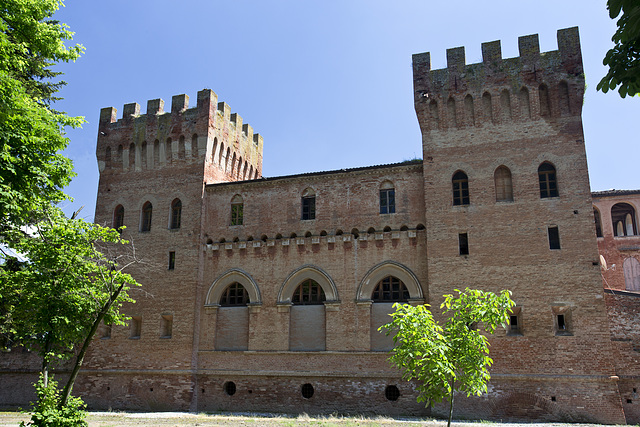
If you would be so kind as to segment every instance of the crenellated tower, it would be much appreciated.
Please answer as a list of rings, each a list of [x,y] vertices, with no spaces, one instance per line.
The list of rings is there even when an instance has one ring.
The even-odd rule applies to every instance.
[[[422,133],[429,290],[431,307],[439,307],[444,294],[467,287],[495,291],[510,289],[517,304],[506,332],[492,338],[492,407],[501,409],[487,417],[517,411],[518,402],[538,406],[532,399],[552,403],[559,408],[582,407],[595,414],[605,405],[616,420],[624,420],[616,383],[611,379],[615,373],[609,356],[611,349],[599,269],[581,115],[585,82],[577,27],[557,31],[558,50],[541,53],[537,35],[519,37],[519,57],[503,59],[499,40],[482,44],[483,63],[466,64],[463,46],[447,50],[447,69],[430,70],[430,53],[413,55],[415,108]],[[470,415],[484,414],[486,402],[470,400],[463,404]],[[554,382],[559,375],[574,389],[560,391]],[[601,400],[582,397],[601,393]],[[587,374],[590,381],[578,381]]]

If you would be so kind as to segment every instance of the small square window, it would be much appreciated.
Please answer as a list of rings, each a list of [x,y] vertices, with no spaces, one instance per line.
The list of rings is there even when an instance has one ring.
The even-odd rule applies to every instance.
[[[169,252],[168,269],[170,270],[174,270],[175,268],[175,253],[176,252],[173,251]]]
[[[462,255],[469,255],[468,234],[466,233],[459,233],[459,254]]]
[[[548,227],[548,232],[549,246],[551,250],[561,249],[560,242],[558,226],[553,226],[552,227]]]
[[[552,307],[552,311],[554,315],[554,323],[555,335],[560,336],[569,336],[573,335],[572,320],[571,311],[569,307],[565,306],[560,306],[558,307]]]

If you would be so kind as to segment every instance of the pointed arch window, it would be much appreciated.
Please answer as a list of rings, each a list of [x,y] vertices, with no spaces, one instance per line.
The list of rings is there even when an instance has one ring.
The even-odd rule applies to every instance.
[[[293,294],[291,300],[293,304],[310,305],[315,305],[322,304],[326,299],[324,291],[320,285],[316,281],[309,279],[301,283]]]
[[[601,218],[600,213],[598,209],[594,207],[593,209],[594,215],[594,219],[597,237],[603,237],[602,227],[601,222]]]
[[[180,200],[176,198],[172,203],[171,208],[170,229],[179,229],[181,225],[181,216],[182,204]]]
[[[501,166],[496,169],[494,173],[494,177],[496,197],[496,201],[500,202],[507,201],[513,201],[513,196],[512,179],[510,170],[505,166]]]
[[[243,199],[241,195],[235,195],[231,201],[231,226],[243,225]]]
[[[409,298],[409,293],[403,282],[399,279],[393,276],[387,276],[379,282],[373,291],[372,296],[373,302],[406,302]]]
[[[119,231],[120,232],[122,232],[121,226],[122,228],[124,224],[124,215],[125,211],[123,205],[119,205],[115,208],[114,212],[113,221],[113,228]]]
[[[148,201],[143,205],[142,209],[141,222],[140,231],[147,232],[151,230],[152,212],[152,204]]]
[[[226,288],[220,300],[220,305],[224,307],[239,306],[244,306],[249,303],[249,297],[247,292],[243,285],[237,282],[234,282]]]
[[[544,162],[539,166],[538,171],[540,191],[540,197],[545,198],[558,197],[559,195],[557,182],[556,175],[556,169],[552,164],[548,162]]]
[[[453,205],[458,206],[469,205],[470,201],[469,194],[468,181],[468,177],[463,171],[459,171],[454,174],[452,178],[453,200]]]

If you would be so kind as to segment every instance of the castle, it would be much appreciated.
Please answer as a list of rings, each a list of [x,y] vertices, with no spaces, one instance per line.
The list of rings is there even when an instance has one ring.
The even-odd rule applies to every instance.
[[[482,44],[483,63],[466,64],[464,48],[448,49],[446,69],[431,70],[429,53],[413,55],[415,109],[422,134],[423,160],[342,170],[262,178],[263,139],[209,89],[200,91],[193,109],[186,94],[173,97],[169,113],[160,99],[148,101],[145,115],[138,104],[126,104],[120,120],[114,107],[101,110],[97,150],[100,178],[95,220],[116,227],[127,226],[123,233],[150,264],[131,272],[142,284],[144,293],[132,294],[138,302],[124,309],[131,318],[129,327],[102,327],[75,390],[93,407],[153,410],[232,410],[325,413],[337,412],[427,415],[431,410],[416,402],[416,392],[386,360],[393,341],[378,332],[396,301],[430,305],[437,310],[444,294],[466,286],[495,292],[510,288],[517,304],[510,316],[510,325],[490,338],[493,366],[488,395],[457,400],[456,415],[478,419],[584,421],[606,423],[638,422],[640,413],[634,412],[633,350],[612,339],[603,290],[581,118],[584,83],[578,28],[558,30],[558,50],[540,53],[537,34],[519,38],[520,57],[502,59],[500,41]],[[6,384],[24,382],[25,374],[14,361],[1,363]],[[622,376],[613,356],[625,353],[627,363]],[[1,393],[4,399],[24,399],[25,395]],[[434,405],[433,414],[445,412],[441,406]]]

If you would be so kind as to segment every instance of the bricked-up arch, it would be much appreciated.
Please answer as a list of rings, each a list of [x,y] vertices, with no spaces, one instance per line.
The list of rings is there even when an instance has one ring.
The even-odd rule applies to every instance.
[[[325,272],[317,266],[309,265],[305,265],[293,271],[284,281],[279,291],[277,303],[291,303],[294,292],[302,282],[309,279],[318,283],[322,287],[327,302],[335,302],[339,301],[337,288],[332,278]]]
[[[205,306],[217,306],[220,304],[221,298],[227,287],[236,282],[242,285],[247,292],[249,297],[249,303],[253,305],[262,303],[260,291],[254,279],[247,273],[239,269],[230,269],[217,278],[212,284],[209,289],[205,301]]]
[[[543,83],[539,86],[538,90],[540,109],[540,117],[549,117],[551,114],[551,107],[548,86]]]
[[[356,299],[362,302],[367,301],[371,301],[372,297],[373,291],[380,281],[389,276],[397,277],[406,287],[409,293],[409,300],[417,302],[424,302],[424,296],[419,281],[413,272],[407,267],[400,263],[393,261],[384,261],[371,268],[365,275],[358,287],[356,295]]]
[[[528,88],[523,86],[518,94],[518,100],[522,119],[526,120],[531,118],[530,100]]]
[[[491,94],[489,92],[485,92],[482,96],[482,107],[484,118],[486,122],[491,123],[494,121],[493,111],[492,100]]]
[[[502,165],[495,169],[494,176],[495,189],[496,197],[496,201],[513,201],[513,197],[512,178],[511,174],[510,169],[503,165]]]

